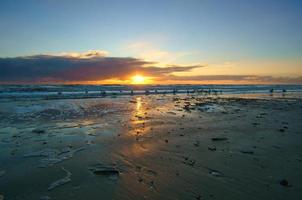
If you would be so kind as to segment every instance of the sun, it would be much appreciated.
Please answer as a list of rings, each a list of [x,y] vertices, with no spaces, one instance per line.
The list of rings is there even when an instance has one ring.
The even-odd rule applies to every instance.
[[[146,84],[147,80],[146,77],[140,75],[136,75],[132,77],[131,78],[131,83],[134,84]]]

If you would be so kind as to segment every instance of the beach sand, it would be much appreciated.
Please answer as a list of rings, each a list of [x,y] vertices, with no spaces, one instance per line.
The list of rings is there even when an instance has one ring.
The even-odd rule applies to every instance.
[[[206,96],[181,94],[183,95],[154,95],[126,96],[114,98],[39,100],[16,101],[10,100],[0,102],[0,195],[0,199],[21,199],[28,200],[51,199],[56,200],[71,199],[75,200],[92,199],[191,199],[195,200],[208,199],[255,199],[294,200],[302,197],[302,99],[289,97],[272,97],[268,95],[232,96]]]

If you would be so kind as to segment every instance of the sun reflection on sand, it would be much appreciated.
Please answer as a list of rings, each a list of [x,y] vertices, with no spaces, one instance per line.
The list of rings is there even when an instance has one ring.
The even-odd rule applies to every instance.
[[[141,109],[142,103],[141,97],[137,97],[136,100],[137,104],[136,102],[136,110],[139,115],[141,113]]]
[[[162,120],[157,120],[157,115],[160,114],[156,108],[159,102],[155,98],[144,96],[137,96],[130,100],[132,107],[132,111],[131,115],[129,119],[128,136],[129,141],[128,145],[124,146],[122,150],[123,154],[133,158],[138,157],[145,156],[151,153],[154,155],[158,150],[160,144],[153,141],[158,141],[157,134],[158,133],[157,128],[158,125],[162,125]]]
[[[142,134],[144,132],[145,128],[146,112],[145,103],[143,101],[142,97],[136,97],[135,103],[136,101],[135,110],[133,112],[132,122],[133,128],[135,132],[136,135]]]

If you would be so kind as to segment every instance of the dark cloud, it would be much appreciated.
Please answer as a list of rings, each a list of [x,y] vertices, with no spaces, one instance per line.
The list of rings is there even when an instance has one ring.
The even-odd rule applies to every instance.
[[[139,59],[128,57],[106,57],[102,54],[93,54],[89,53],[89,55],[78,54],[77,56],[72,56],[66,55],[62,56],[48,55],[38,55],[22,57],[8,58],[0,58],[0,82],[57,82],[80,81],[96,81],[115,78],[116,79],[126,79],[130,74],[137,73],[141,73],[145,75],[158,77],[162,76],[166,76],[174,72],[183,72],[192,70],[203,66],[182,66],[172,65],[164,68],[158,65],[158,63],[146,61]]]
[[[115,79],[124,80],[129,78],[129,76],[138,73],[148,76],[156,77],[158,80],[182,82],[191,81],[198,83],[199,82],[212,82],[219,81],[245,83],[302,83],[302,77],[278,77],[268,76],[246,75],[207,75],[185,76],[176,76],[172,74],[175,72],[187,72],[193,69],[203,67],[199,65],[187,66],[174,65],[164,66],[159,66],[159,63],[147,61],[140,59],[128,57],[106,57],[106,52],[98,51],[93,51],[95,52],[66,54],[60,55],[39,55],[10,58],[0,58],[0,83],[60,83],[94,81],[99,81],[109,79]]]

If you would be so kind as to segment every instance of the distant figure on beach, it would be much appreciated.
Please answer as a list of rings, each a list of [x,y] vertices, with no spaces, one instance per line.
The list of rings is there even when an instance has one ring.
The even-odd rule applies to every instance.
[[[283,89],[282,92],[282,96],[284,97],[287,91],[285,90],[287,89]]]
[[[270,89],[270,93],[273,93],[274,91],[274,89]]]
[[[135,94],[134,93],[133,89],[132,91],[131,89],[131,95]]]

